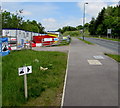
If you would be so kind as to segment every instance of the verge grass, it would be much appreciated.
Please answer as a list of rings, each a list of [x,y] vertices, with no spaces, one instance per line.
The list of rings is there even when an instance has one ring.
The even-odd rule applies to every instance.
[[[112,58],[118,62],[120,63],[120,55],[112,54],[108,54],[106,53],[104,54]]]
[[[88,41],[84,40],[80,38],[77,38],[80,40],[90,45],[94,45],[94,44]]]
[[[109,40],[116,41],[120,42],[120,39],[109,38],[105,37],[101,37],[89,36],[85,36],[91,38],[96,38]]]
[[[58,100],[57,94],[62,93],[62,89],[64,81],[64,77],[66,68],[67,58],[67,53],[60,52],[40,51],[27,50],[23,50],[21,51],[12,51],[10,55],[4,56],[2,59],[2,103],[3,106],[23,106],[28,105],[29,101],[32,100],[31,104],[30,104],[32,107],[35,102],[36,98],[40,97],[40,100],[42,100],[42,103],[39,101],[35,104],[40,106],[42,105],[46,106],[47,105],[51,105],[60,106],[60,95]],[[28,66],[32,65],[32,73],[27,75],[28,89],[28,100],[25,100],[24,95],[24,76],[18,76],[18,68],[24,66],[25,64]],[[49,69],[44,71],[42,70],[40,70],[40,66],[44,67]],[[43,94],[47,94],[49,95],[45,97]],[[57,103],[52,103],[58,101],[57,105],[55,104]]]
[[[67,32],[63,33],[63,36],[71,35],[69,36],[73,37],[80,37],[81,36],[80,31],[65,31]]]

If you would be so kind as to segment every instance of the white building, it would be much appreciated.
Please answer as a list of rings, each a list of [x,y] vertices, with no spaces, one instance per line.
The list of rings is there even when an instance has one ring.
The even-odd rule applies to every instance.
[[[22,44],[27,43],[32,40],[32,38],[35,34],[35,33],[28,31],[26,31],[18,29],[3,29],[2,32],[2,36],[4,37],[8,37],[9,41],[9,43],[13,43],[14,40],[14,43],[16,38],[16,41],[17,45],[24,45]],[[38,35],[38,34],[37,33],[37,35]]]

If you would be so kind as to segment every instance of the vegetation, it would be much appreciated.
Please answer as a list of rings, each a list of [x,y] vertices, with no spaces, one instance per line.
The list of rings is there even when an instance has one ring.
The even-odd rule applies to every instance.
[[[118,38],[116,39],[120,38],[120,11],[119,13],[120,6],[113,7],[111,6],[106,7],[108,8],[103,8],[99,13],[97,17],[98,18],[92,18],[90,22],[85,24],[84,27],[85,32],[86,31],[88,30],[90,35],[101,36],[102,36],[110,38]],[[79,36],[79,35],[75,33],[79,33],[80,35],[80,30],[82,30],[83,28],[83,26],[81,25],[80,25],[76,27],[67,26],[57,30],[60,31],[63,35],[66,34],[64,35],[68,34],[72,34],[70,35],[73,36]],[[111,29],[112,33],[110,36],[110,34],[107,36],[107,29]],[[86,36],[85,33],[84,35]],[[82,35],[82,31],[81,32]],[[70,32],[71,30],[71,33]]]
[[[82,39],[81,38],[77,38],[80,40],[90,45],[92,45],[94,44],[90,42]]]
[[[23,10],[19,10],[19,12],[16,12],[16,14],[11,13],[6,11],[2,12],[2,28],[10,28],[8,29],[13,28],[11,29],[15,28],[24,30],[29,31],[41,33],[42,33],[46,32],[43,30],[45,29],[40,22],[36,23],[38,22],[34,20],[33,21],[27,20],[28,21],[23,20],[23,17],[19,15],[21,14]]]
[[[97,36],[99,37],[95,36],[87,36],[85,37],[93,38],[97,38],[109,40],[116,41],[120,42],[120,39],[109,38],[105,37],[101,37]]]
[[[2,57],[0,55],[0,106],[2,106]]]
[[[62,33],[62,34],[67,31],[73,31],[77,30],[75,27],[67,26],[63,27],[62,29],[60,28],[56,31],[58,31]]]
[[[102,35],[106,36],[107,34],[107,29],[111,29],[112,31],[112,35],[111,33],[112,38],[120,38],[120,31],[119,33],[120,29],[120,14],[118,10],[119,10],[120,6],[115,6],[117,7],[108,6],[110,7],[105,8],[104,7],[98,15],[96,19],[95,18],[91,18],[93,19],[90,21],[89,27],[89,31],[91,35]]]
[[[63,33],[63,36],[68,36],[69,35],[73,37],[79,37],[80,36],[80,32],[78,31],[67,31]]]
[[[110,54],[105,53],[105,55],[106,55],[112,58],[118,62],[120,62],[120,55]]]
[[[52,106],[50,105],[56,106],[60,106],[61,96],[63,86],[65,71],[66,69],[67,53],[59,52],[39,51],[27,50],[23,50],[21,51],[12,51],[10,55],[4,56],[2,60],[2,85],[5,85],[3,86],[2,87],[2,101],[3,106],[18,106],[29,105],[33,106],[35,102],[37,104],[35,105],[43,106],[41,105],[48,106],[46,105]],[[18,73],[18,68],[24,66],[25,64],[28,66],[32,65],[32,73],[27,75],[28,89],[28,102],[24,97],[24,76],[19,76]],[[49,68],[46,70],[45,71],[40,69],[40,66],[44,68]]]

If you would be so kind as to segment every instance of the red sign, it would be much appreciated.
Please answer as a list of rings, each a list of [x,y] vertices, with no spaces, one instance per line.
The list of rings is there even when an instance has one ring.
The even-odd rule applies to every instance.
[[[16,38],[11,38],[12,41],[16,41]]]

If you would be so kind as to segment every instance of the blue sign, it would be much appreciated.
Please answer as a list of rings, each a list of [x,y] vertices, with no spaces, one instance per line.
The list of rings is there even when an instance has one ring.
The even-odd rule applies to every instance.
[[[59,39],[58,38],[54,38],[54,41],[58,41]]]
[[[8,49],[8,38],[4,37],[6,38],[0,38],[0,56],[4,56],[9,54],[10,52]]]

